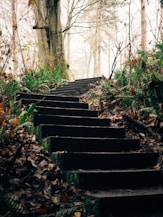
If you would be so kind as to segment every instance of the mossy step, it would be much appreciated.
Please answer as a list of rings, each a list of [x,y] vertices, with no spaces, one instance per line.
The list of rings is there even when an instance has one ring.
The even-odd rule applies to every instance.
[[[159,154],[150,152],[149,153],[127,152],[98,152],[100,153],[94,152],[75,152],[67,153],[69,152],[65,152],[61,154],[59,154],[59,159],[61,160],[60,167],[64,170],[93,170],[97,169],[101,170],[128,169],[142,169],[153,168],[157,163],[159,156]],[[56,153],[56,158],[58,155],[58,153]],[[54,156],[55,152],[53,152]]]
[[[54,91],[62,91],[62,90],[66,91],[70,90],[83,91],[90,89],[90,84],[89,83],[87,84],[88,83],[84,84],[74,83],[70,83],[68,84],[67,84],[61,87],[57,87]]]
[[[96,217],[161,217],[163,212],[163,208],[162,204],[163,198],[163,188],[157,186],[152,188],[134,189],[121,189],[102,192],[88,193],[87,196],[87,202],[90,199],[94,201],[92,209],[96,211]]]
[[[79,98],[79,96],[87,91],[86,89],[81,89],[75,90],[70,88],[69,90],[63,90],[65,89],[57,90],[57,89],[50,92],[52,93],[61,96],[59,95],[68,96],[72,96],[70,95],[74,96],[78,96]]]
[[[73,85],[71,86],[76,85],[81,85],[88,84],[89,85],[93,83],[100,82],[102,79],[102,77],[92,77],[94,78],[90,78],[78,79],[74,80],[76,81],[69,82],[65,84],[62,86],[61,86],[57,88],[62,88],[63,87]]]
[[[17,100],[22,99],[20,98],[31,99],[35,99],[50,100],[65,101],[79,102],[79,97],[68,96],[64,97],[66,96],[59,96],[52,94],[48,93],[50,94],[44,94],[28,93],[21,92],[17,93]]]
[[[56,124],[73,125],[77,125],[94,126],[109,126],[110,124],[110,123],[109,119],[103,119],[92,117],[75,116],[57,115],[39,114],[38,115],[36,111],[34,114],[34,125],[36,126],[40,124]]]
[[[64,136],[83,137],[99,137],[118,138],[124,138],[125,136],[125,129],[123,128],[108,127],[102,126],[89,126],[71,125],[64,125],[46,124],[41,124],[40,126],[39,124],[39,129],[41,138],[43,138],[51,136]]]
[[[137,151],[141,149],[140,142],[141,141],[135,139],[117,138],[109,138],[81,137],[50,137],[44,140],[47,145],[49,152],[62,151],[73,152],[77,151],[78,152],[98,152],[102,151],[107,152],[118,152],[123,151],[121,152],[132,151]]]
[[[160,186],[162,185],[162,175],[160,171],[155,169],[137,169],[119,170],[115,170],[111,169],[113,170],[80,170],[64,171],[64,180],[69,184],[74,183],[79,189],[93,191],[95,192],[101,190],[106,191],[116,189],[118,194],[118,189],[124,189],[128,188],[131,190],[130,194],[132,191],[132,189],[147,188],[151,187]],[[113,195],[111,196],[115,196],[117,195]]]
[[[88,104],[84,103],[74,102],[68,101],[70,102],[66,101],[65,102],[61,101],[51,100],[33,99],[28,99],[22,98],[21,101],[21,103],[27,105],[25,104],[29,104],[33,103],[37,105],[38,106],[42,106],[57,107],[69,108],[73,108],[88,109]]]
[[[35,108],[38,114],[46,114],[61,115],[76,116],[93,117],[98,117],[98,112],[96,111],[92,111],[88,109],[72,108],[55,107],[43,106],[35,106]]]
[[[94,83],[102,80],[102,77],[100,76],[96,77],[88,78],[77,79],[73,82],[77,83]]]

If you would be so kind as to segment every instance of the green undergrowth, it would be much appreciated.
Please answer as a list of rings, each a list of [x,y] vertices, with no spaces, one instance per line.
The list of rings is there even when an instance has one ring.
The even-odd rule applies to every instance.
[[[140,118],[141,119],[149,117],[150,114],[155,114],[161,122],[163,120],[163,42],[156,44],[152,51],[147,52],[139,50],[135,56],[131,56],[130,59],[126,63],[123,69],[115,72],[113,79],[105,79],[101,81],[99,88],[99,93],[96,89],[89,91],[89,102],[95,102],[99,101],[100,104],[103,101],[108,102],[108,109],[112,108],[111,106],[116,104],[120,106],[127,112],[132,115],[134,114],[136,118]]]

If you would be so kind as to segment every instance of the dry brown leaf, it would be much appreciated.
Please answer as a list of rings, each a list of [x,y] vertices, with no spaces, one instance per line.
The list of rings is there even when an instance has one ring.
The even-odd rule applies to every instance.
[[[81,217],[81,212],[75,212],[74,215],[74,217]]]
[[[153,114],[150,114],[146,121],[145,122],[147,126],[152,127],[157,126],[158,122],[157,115]]]
[[[35,2],[35,0],[29,0],[28,5],[29,6],[33,6]]]

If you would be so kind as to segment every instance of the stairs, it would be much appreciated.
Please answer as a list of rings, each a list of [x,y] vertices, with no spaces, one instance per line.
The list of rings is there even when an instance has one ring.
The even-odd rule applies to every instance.
[[[110,123],[108,119],[99,119],[97,111],[89,111],[88,104],[78,102],[80,95],[89,89],[94,82],[98,82],[101,78],[86,79],[78,80],[55,90],[49,94],[35,94],[19,93],[18,98],[24,104],[35,103],[35,107],[37,111],[34,115],[34,125],[39,128],[40,138],[45,140],[48,145],[49,152],[53,154],[53,156],[63,171],[64,175],[66,181],[75,183],[79,189],[84,190],[86,199],[94,202],[90,204],[96,217],[126,216],[153,217],[163,216],[163,199],[162,176],[161,170],[156,167],[160,157],[159,153],[142,151],[140,141],[138,140],[125,138],[125,129],[110,127]]]

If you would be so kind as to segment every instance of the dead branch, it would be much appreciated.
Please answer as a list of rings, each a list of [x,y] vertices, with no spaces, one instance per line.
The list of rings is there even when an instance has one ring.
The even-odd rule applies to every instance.
[[[155,141],[159,141],[160,140],[157,135],[153,132],[153,130],[142,122],[133,118],[130,116],[126,114],[125,115],[124,113],[123,118],[130,123],[132,123],[137,127],[143,129],[149,133],[149,135],[150,135],[155,139],[157,140]]]

